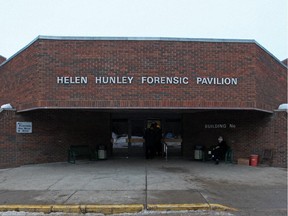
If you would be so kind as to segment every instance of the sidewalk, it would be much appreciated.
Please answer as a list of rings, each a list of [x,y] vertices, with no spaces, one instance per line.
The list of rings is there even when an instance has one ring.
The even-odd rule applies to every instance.
[[[64,163],[55,163],[35,165],[28,165],[16,168],[0,170],[0,211],[21,210],[27,211],[64,212],[76,213],[83,212],[117,213],[124,212],[138,212],[144,209],[153,210],[209,210],[232,211],[237,210],[241,212],[268,209],[283,210],[287,209],[287,173],[285,169],[268,167],[253,167],[222,163],[215,165],[210,162],[199,162],[184,160],[171,160],[167,161],[160,159],[148,160],[147,159],[112,159],[100,161],[78,161],[74,164]]]

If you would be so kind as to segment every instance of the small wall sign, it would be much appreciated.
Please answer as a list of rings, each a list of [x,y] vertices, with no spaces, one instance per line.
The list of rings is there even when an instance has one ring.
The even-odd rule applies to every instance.
[[[236,125],[235,124],[225,123],[223,124],[206,124],[204,125],[205,129],[225,129],[230,128],[235,129],[236,127]]]
[[[19,133],[32,133],[32,122],[16,122],[16,132]]]

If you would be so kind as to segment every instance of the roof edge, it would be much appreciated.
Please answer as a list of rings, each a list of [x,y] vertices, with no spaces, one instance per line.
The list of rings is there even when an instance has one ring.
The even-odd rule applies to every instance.
[[[222,39],[202,38],[187,38],[167,37],[112,37],[106,36],[108,37],[95,36],[97,37],[91,36],[47,36],[42,35],[38,36],[39,39],[54,40],[97,40],[102,41],[100,40],[107,41],[119,41],[117,40],[124,41],[166,41],[195,42],[225,42],[244,43],[255,43],[256,41],[252,39]]]
[[[274,55],[264,47],[256,41],[255,40],[255,44],[260,48],[274,59],[283,66],[287,69],[287,66],[280,60]]]
[[[165,41],[186,42],[191,42],[222,43],[250,43],[255,44],[263,50],[279,63],[286,68],[287,68],[287,66],[275,56],[255,40],[253,39],[224,39],[202,38],[188,38],[166,37],[107,37],[82,36],[51,36],[39,35],[28,44],[21,49],[13,55],[0,64],[0,67],[10,61],[15,57],[25,50],[27,49],[38,40],[82,40],[93,41],[91,40],[108,41]]]
[[[123,110],[179,110],[183,111],[192,110],[226,110],[237,111],[241,110],[250,111],[257,111],[271,114],[274,112],[272,111],[257,108],[253,108],[245,107],[247,108],[219,107],[170,107],[121,107],[120,109]],[[106,111],[113,110],[119,110],[119,108],[120,107],[31,107],[33,108],[29,108],[21,110],[17,110],[17,113],[21,113],[26,112],[38,110],[61,110],[59,109],[66,110],[108,110]]]
[[[29,43],[25,46],[10,57],[5,60],[7,61],[2,62],[0,65],[0,67],[4,65],[10,61],[15,57],[21,53],[25,50],[27,49],[38,40],[41,36],[38,36]]]

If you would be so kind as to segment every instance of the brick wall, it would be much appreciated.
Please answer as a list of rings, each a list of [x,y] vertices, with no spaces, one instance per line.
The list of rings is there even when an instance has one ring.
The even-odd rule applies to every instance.
[[[16,130],[15,111],[2,111],[0,114],[0,129],[1,127],[0,134],[0,150],[1,148],[0,155],[0,168],[7,167],[16,166],[18,165],[17,160],[17,148],[15,132]]]
[[[86,112],[59,111],[43,111],[21,114],[17,114],[13,111],[3,111],[0,115],[1,120],[0,125],[1,130],[0,133],[0,167],[11,167],[25,164],[36,163],[41,163],[61,161],[67,161],[67,151],[70,145],[88,145],[93,149],[97,149],[99,145],[106,145],[109,153],[111,153],[110,138],[110,123],[109,114],[104,113],[98,114]],[[32,134],[22,134],[16,133],[16,121],[28,121],[32,122],[33,128]]]
[[[251,154],[255,154],[259,155],[260,163],[264,163],[268,165],[283,167],[287,167],[287,112],[276,112],[273,114],[266,114],[261,112],[241,111],[214,111],[210,112],[190,114],[185,114],[183,118],[183,147],[184,157],[193,158],[193,152],[196,145],[202,145],[207,148],[217,143],[218,136],[223,136],[229,146],[233,149],[235,163],[238,158],[248,158]],[[271,159],[263,161],[264,149],[271,150],[273,155]],[[211,126],[226,124],[226,128],[205,128],[206,124]],[[228,125],[230,124],[235,125],[235,128]]]
[[[274,138],[273,142],[274,144],[273,155],[274,153],[273,160],[273,164],[274,166],[287,167],[287,140],[288,136],[287,135],[287,111],[277,111],[275,112],[274,125]]]
[[[0,67],[0,105],[10,103],[17,111],[37,110],[26,112],[3,111],[0,115],[0,165],[4,167],[25,164],[66,160],[68,147],[72,144],[86,144],[96,147],[99,143],[107,145],[110,154],[112,150],[110,145],[110,115],[108,110],[122,109],[159,110],[163,109],[174,110],[183,115],[183,152],[185,157],[191,157],[195,144],[211,145],[217,141],[217,137],[221,133],[235,152],[235,157],[246,157],[255,153],[261,155],[264,149],[273,149],[273,166],[287,166],[287,124],[287,113],[272,113],[280,104],[287,103],[287,69],[254,43],[222,42],[155,41],[87,40],[48,40],[40,38]],[[140,82],[142,76],[172,77],[170,76],[188,77],[190,83],[186,85],[149,84]],[[196,83],[196,77],[238,77],[238,85],[200,85]],[[95,84],[95,76],[129,76],[134,77],[132,84]],[[88,77],[88,84],[57,84],[57,77],[70,77],[81,76]],[[17,121],[33,121],[33,134],[16,134],[15,127]],[[205,124],[235,124],[237,128],[215,129],[205,128]],[[252,109],[263,109],[271,113],[255,111]]]
[[[265,110],[269,110],[269,106],[273,110],[277,109],[279,105],[283,103],[287,103],[287,68],[285,68],[269,55],[263,51],[260,47],[257,47],[255,59],[255,79],[256,91],[257,95],[256,95],[258,107]],[[274,103],[277,101],[279,103]]]
[[[67,151],[70,145],[88,145],[92,148],[97,149],[99,145],[106,145],[110,156],[113,149],[110,142],[111,137],[110,130],[110,113],[89,112],[68,110],[56,110],[54,111],[38,111],[28,112],[24,114],[18,114],[14,111],[4,111],[0,113],[0,125],[1,129],[0,134],[0,167],[11,167],[25,164],[63,161],[67,161]],[[219,135],[223,136],[229,146],[233,149],[235,162],[239,158],[248,157],[252,154],[258,154],[262,164],[263,149],[271,149],[273,154],[273,160],[264,162],[269,165],[281,167],[287,167],[287,112],[276,112],[273,114],[266,114],[261,112],[241,111],[211,111],[207,112],[200,112],[192,114],[183,114],[182,122],[183,134],[183,156],[187,158],[193,158],[195,145],[204,145],[206,148],[216,143]],[[16,121],[31,121],[33,125],[33,134],[16,134]],[[227,128],[210,128],[220,124],[225,124]]]
[[[5,60],[6,62],[6,58],[0,55],[0,64],[4,62]]]
[[[41,77],[38,66],[40,61],[38,57],[39,50],[38,43],[34,43],[27,49],[23,51],[15,57],[1,66],[0,67],[0,81],[1,85],[0,90],[0,105],[8,103],[12,104],[13,107],[19,110],[21,104],[24,103],[28,106],[32,107],[38,104],[39,94],[41,92],[39,84],[41,83]]]
[[[0,103],[10,103],[15,106],[18,111],[28,109],[47,107],[73,108],[78,107],[91,108],[179,108],[240,108],[263,109],[271,111],[280,104],[286,102],[287,93],[282,90],[286,85],[286,68],[274,60],[254,43],[166,41],[88,40],[48,40],[40,38],[26,49],[4,65],[0,67],[0,82],[5,84],[0,87]],[[159,76],[167,77],[176,76],[189,78],[189,85],[141,84],[140,80],[142,76]],[[197,85],[195,79],[199,77],[238,77],[238,85]],[[95,83],[95,76],[129,76],[134,77],[132,84],[117,84],[103,85]],[[88,84],[57,84],[57,77],[65,77],[83,76],[88,78]],[[266,84],[270,88],[264,88]]]

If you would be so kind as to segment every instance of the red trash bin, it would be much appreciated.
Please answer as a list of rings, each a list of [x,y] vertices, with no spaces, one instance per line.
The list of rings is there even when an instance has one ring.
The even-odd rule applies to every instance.
[[[259,156],[257,155],[250,155],[250,161],[249,162],[250,166],[257,166],[258,164],[258,160]]]

